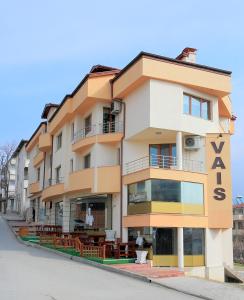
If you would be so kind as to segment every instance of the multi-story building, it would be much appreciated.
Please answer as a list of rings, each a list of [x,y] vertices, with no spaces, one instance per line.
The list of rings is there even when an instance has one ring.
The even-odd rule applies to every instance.
[[[28,172],[29,160],[27,156],[26,148],[25,147],[27,143],[27,141],[22,139],[14,152],[12,157],[15,158],[16,162],[15,168],[16,170],[15,190],[16,208],[17,212],[24,216],[29,206],[29,200],[27,196],[28,180]]]
[[[243,263],[244,261],[244,203],[240,203],[233,206],[233,241],[234,255],[234,259],[235,261]]]
[[[111,229],[125,242],[135,240],[139,235],[154,266],[163,266],[194,267],[193,270],[197,275],[220,280],[224,280],[224,265],[232,266],[233,261],[232,246],[232,205],[230,163],[230,136],[233,132],[233,120],[230,97],[231,87],[231,72],[197,64],[196,59],[196,49],[187,48],[175,59],[142,52],[121,70],[100,65],[94,66],[70,95],[66,95],[60,105],[49,104],[45,107],[42,115],[43,121],[31,137],[26,147],[30,160],[29,175],[30,185],[29,192],[32,205],[35,209],[35,220],[63,226],[63,232],[82,230],[89,232]]]
[[[2,204],[1,205],[1,209],[3,213],[10,212],[15,212],[17,211],[17,207],[15,191],[16,170],[16,159],[13,157],[11,157],[2,168],[1,171],[1,181],[0,179],[1,187],[1,200]]]

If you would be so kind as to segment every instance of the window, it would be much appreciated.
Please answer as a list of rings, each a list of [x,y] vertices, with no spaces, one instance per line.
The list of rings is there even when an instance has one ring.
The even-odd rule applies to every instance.
[[[75,170],[74,169],[73,159],[70,159],[70,171],[71,173]]]
[[[40,181],[40,168],[38,168],[37,171],[37,181]]]
[[[244,229],[244,222],[238,222],[238,229]]]
[[[85,156],[84,157],[84,168],[87,169],[85,168],[90,168],[90,163],[91,157],[90,153]]]
[[[184,228],[184,255],[203,255],[204,253],[205,242],[204,241],[204,229],[198,228]]]
[[[25,167],[24,170],[24,180],[28,180],[28,167]]]
[[[183,112],[184,114],[188,114],[193,116],[201,118],[206,120],[210,120],[211,118],[211,111],[210,107],[211,103],[209,100],[203,99],[193,96],[186,94],[184,94],[183,97]]]
[[[85,135],[87,135],[90,131],[91,133],[92,127],[92,115],[89,115],[89,116],[85,118]]]
[[[177,229],[175,228],[154,228],[154,232],[153,237],[154,235],[153,244],[153,254],[158,255],[176,255],[177,253]]]
[[[75,131],[74,123],[72,123],[71,126],[71,141],[75,140],[74,139]]]
[[[56,179],[56,183],[60,183],[61,177],[61,166],[58,166],[55,170],[55,174],[56,178],[54,179]]]
[[[57,147],[56,147],[58,151],[62,146],[62,131],[57,137],[57,141],[56,139],[57,143]]]
[[[204,201],[204,193],[203,184],[198,183],[186,182],[182,182],[174,180],[152,179],[148,180],[139,182],[128,185],[128,202],[133,203],[151,201],[172,202],[176,202],[186,204],[203,205]]]

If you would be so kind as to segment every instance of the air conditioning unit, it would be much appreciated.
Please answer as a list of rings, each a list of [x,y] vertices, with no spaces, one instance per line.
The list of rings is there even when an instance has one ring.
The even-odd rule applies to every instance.
[[[184,139],[184,149],[189,150],[198,150],[200,147],[200,137],[198,136],[185,136]]]
[[[116,99],[114,100],[113,101],[111,105],[111,114],[114,114],[115,115],[120,113],[121,111],[122,105],[121,100],[118,99],[117,101]]]

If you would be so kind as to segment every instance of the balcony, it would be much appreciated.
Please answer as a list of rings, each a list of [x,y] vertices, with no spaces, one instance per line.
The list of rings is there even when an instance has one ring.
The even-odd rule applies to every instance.
[[[69,183],[67,188],[69,192],[76,192],[87,191],[93,193],[114,193],[120,191],[120,165],[114,166],[107,166],[99,167],[95,169],[93,168],[85,169],[74,172],[69,175]],[[96,180],[94,179],[96,175]]]
[[[51,150],[52,146],[52,139],[50,133],[44,133],[40,135],[39,140],[39,150],[43,152],[49,152],[47,151]]]
[[[121,122],[105,122],[107,123],[96,124],[82,129],[75,133],[72,147],[72,151],[77,152],[75,151],[80,151],[85,148],[83,147],[89,146],[95,143],[109,143],[111,144],[119,142],[122,139],[123,135],[123,123]]]
[[[33,162],[33,166],[36,167],[44,160],[44,153],[42,152],[40,152],[34,157]]]
[[[203,162],[199,161],[183,159],[182,166],[179,164],[176,157],[170,156],[154,155],[156,156],[148,156],[129,162],[124,165],[123,176],[123,180],[124,184],[129,184],[135,182],[146,180],[151,178],[158,179],[166,179],[196,182],[206,183],[206,175],[204,172],[204,167]]]
[[[29,185],[29,194],[35,194],[41,191],[40,183],[39,181],[34,183],[33,183]]]
[[[156,155],[152,155],[154,156],[148,156],[126,163],[125,166],[124,175],[125,175],[149,168],[159,168],[177,170],[181,170],[191,172],[204,173],[204,169],[203,162],[199,161],[183,159],[182,163],[182,167],[179,167],[179,165],[176,157],[170,156]]]
[[[60,195],[64,194],[64,178],[60,178],[56,179],[50,179],[45,182],[45,188],[43,191],[42,196],[42,200],[45,201],[46,201]]]

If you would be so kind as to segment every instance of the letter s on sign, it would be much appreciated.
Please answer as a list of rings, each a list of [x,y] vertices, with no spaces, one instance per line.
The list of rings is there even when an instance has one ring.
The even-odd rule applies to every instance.
[[[225,200],[226,197],[225,190],[224,188],[215,188],[214,191],[215,195],[214,198],[215,200],[219,200],[220,201]]]

